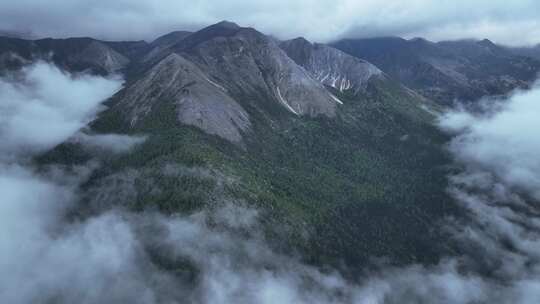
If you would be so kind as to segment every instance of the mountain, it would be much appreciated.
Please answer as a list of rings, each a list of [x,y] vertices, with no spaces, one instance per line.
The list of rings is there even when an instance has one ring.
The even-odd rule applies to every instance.
[[[254,29],[224,21],[194,32],[172,32],[149,43],[142,41],[114,42],[83,38],[31,40],[0,38],[0,72],[19,68],[38,59],[50,61],[69,71],[85,71],[105,75],[120,73],[126,77],[124,87],[104,103],[108,107],[83,131],[90,134],[145,135],[145,141],[124,154],[97,153],[76,140],[70,140],[39,156],[34,162],[45,167],[52,163],[71,164],[100,163],[79,190],[85,201],[72,212],[77,219],[110,208],[122,208],[140,212],[191,213],[230,203],[254,207],[262,214],[265,238],[279,251],[298,252],[302,259],[312,264],[336,267],[348,273],[360,273],[379,256],[394,264],[416,263],[429,264],[461,251],[447,231],[433,228],[449,218],[464,218],[464,212],[449,195],[447,176],[454,169],[445,148],[449,138],[434,126],[439,103],[447,105],[456,98],[467,100],[486,95],[503,94],[512,87],[528,85],[538,61],[516,55],[487,41],[467,41],[432,43],[421,39],[409,40],[390,38],[346,40],[330,45],[313,43],[301,38],[280,42]],[[168,267],[187,268],[180,261],[159,259],[156,263]]]
[[[159,302],[221,300],[223,290],[233,298],[248,299],[236,290],[266,290],[263,300],[273,298],[276,290],[285,294],[284,301],[347,303],[367,299],[393,302],[482,301],[484,295],[501,288],[492,298],[513,300],[532,298],[521,287],[528,284],[537,253],[528,249],[534,236],[526,220],[539,214],[515,186],[502,182],[499,160],[536,165],[535,158],[521,152],[530,150],[527,135],[511,141],[486,119],[481,131],[463,123],[476,118],[460,112],[447,119],[448,127],[468,127],[465,133],[452,138],[437,127],[441,111],[456,99],[468,101],[529,85],[538,69],[538,61],[486,40],[433,43],[422,39],[381,38],[345,40],[330,45],[310,42],[302,37],[282,42],[251,28],[224,21],[193,32],[175,31],[151,41],[104,41],[88,38],[26,40],[0,37],[0,76],[4,82],[18,80],[19,69],[42,59],[76,76],[54,72],[84,92],[95,91],[83,73],[124,76],[124,83],[114,95],[104,101],[94,119],[61,144],[30,159],[0,165],[15,178],[2,176],[6,189],[15,188],[16,201],[30,199],[30,212],[44,215],[11,222],[26,235],[23,243],[35,248],[35,254],[14,250],[12,255],[33,258],[45,252],[47,266],[23,267],[13,286],[35,273],[38,278],[25,285],[55,285],[51,292],[36,292],[38,301],[62,302],[81,297],[81,290],[88,289],[88,278],[103,278],[101,268],[108,270],[98,289],[110,285],[130,295],[127,301]],[[52,136],[66,125],[71,129],[87,123],[88,113],[77,109],[79,95],[58,89],[55,82],[34,94],[18,90],[18,83],[3,83],[12,99],[3,109],[16,140],[31,125]],[[82,262],[49,283],[50,271],[66,257]],[[519,157],[470,149],[469,145],[489,150],[510,142],[518,145],[507,150]],[[27,100],[29,104],[50,103],[68,114],[36,108],[16,104]],[[31,91],[41,83],[30,81],[20,86]],[[312,290],[321,288],[329,297],[310,296]],[[289,292],[291,284],[302,291],[300,298]],[[115,76],[111,83],[110,93],[121,85]],[[58,200],[61,212],[44,203]],[[57,125],[49,123],[61,116],[68,118]],[[24,195],[29,181],[36,190]],[[82,294],[87,303],[96,298]],[[0,134],[7,125],[0,120]]]
[[[517,55],[500,46],[494,44],[488,40],[477,41],[473,40],[451,41],[446,41],[435,43],[419,38],[408,40],[392,37],[384,38],[354,39],[346,39],[332,43],[332,46],[352,55],[366,60],[374,64],[390,76],[426,97],[445,105],[450,105],[455,101],[473,102],[483,96],[498,95],[503,95],[516,88],[524,88],[531,84],[540,70],[540,62],[534,59]]]
[[[203,69],[213,81],[227,88],[233,96],[241,96],[258,100],[262,99],[273,100],[294,114],[316,116],[320,114],[330,116],[334,115],[337,102],[331,95],[318,81],[314,81],[305,70],[293,62],[274,40],[251,28],[243,28],[228,22],[222,22],[202,30],[189,36],[175,46],[175,52],[184,55]]]
[[[39,60],[51,61],[58,66],[68,71],[77,72],[88,71],[92,73],[104,75],[120,71],[129,65],[130,59],[105,43],[101,41],[89,38],[49,39],[51,38],[36,40],[26,40],[15,38],[0,37],[0,73],[4,69],[10,70],[19,68],[24,65]]]
[[[150,60],[132,61],[125,87],[106,102],[108,108],[92,123],[88,132],[100,134],[115,133],[144,134],[148,139],[129,153],[120,156],[107,154],[93,155],[77,142],[69,141],[38,158],[39,163],[81,163],[97,157],[101,164],[81,190],[87,199],[78,212],[83,213],[116,206],[136,210],[158,210],[166,213],[193,212],[228,202],[256,207],[264,216],[264,226],[270,243],[282,250],[300,252],[303,259],[318,265],[346,266],[348,272],[360,271],[375,256],[383,256],[398,264],[416,261],[429,263],[455,251],[452,241],[442,232],[432,229],[438,221],[461,212],[447,194],[445,174],[449,160],[442,146],[448,138],[434,127],[433,103],[388,77],[373,65],[331,47],[299,40],[280,43],[256,30],[227,22],[222,22],[185,36],[163,48]]]
[[[224,88],[208,79],[207,75],[198,67],[178,54],[172,53],[157,64],[123,92],[123,97],[113,108],[125,114],[124,119],[132,127],[142,123],[160,104],[160,100],[166,99],[176,107],[177,118],[180,123],[196,126],[210,134],[214,134],[234,142],[241,141],[241,132],[248,131],[250,123],[247,112],[233,98],[229,96]]]
[[[0,36],[3,37],[13,38],[28,39],[32,39],[34,35],[31,32],[27,31],[12,31],[0,30]]]
[[[355,95],[365,90],[369,81],[373,78],[383,79],[385,77],[380,69],[367,62],[342,52],[336,49],[323,44],[311,43],[303,38],[299,38],[282,42],[280,45],[295,62],[306,69],[314,79],[341,92],[348,90],[352,90]]]

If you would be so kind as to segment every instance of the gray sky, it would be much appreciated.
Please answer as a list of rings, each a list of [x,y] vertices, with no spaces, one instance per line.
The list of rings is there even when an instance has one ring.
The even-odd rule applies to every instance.
[[[70,36],[91,36],[104,39],[144,39],[148,40],[173,30],[195,30],[224,19],[236,22],[244,26],[251,26],[282,39],[303,36],[311,40],[324,42],[342,37],[363,37],[387,35],[410,37],[422,36],[432,40],[468,38],[488,38],[496,42],[513,45],[528,45],[540,42],[540,1],[534,0],[383,0],[233,0],[221,1],[199,0],[158,0],[154,1],[140,0],[19,0],[0,2],[0,30],[9,31],[30,32],[37,36],[65,37]]]

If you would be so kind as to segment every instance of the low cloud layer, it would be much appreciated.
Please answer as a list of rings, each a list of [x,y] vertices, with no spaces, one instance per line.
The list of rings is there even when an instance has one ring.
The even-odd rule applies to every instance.
[[[0,81],[0,192],[2,196],[0,203],[0,294],[0,303],[31,303],[52,301],[59,303],[101,303],[106,292],[108,301],[144,299],[149,296],[137,280],[120,280],[122,276],[138,277],[134,247],[138,245],[134,240],[129,226],[122,221],[119,215],[112,213],[97,217],[81,223],[65,221],[67,214],[77,203],[76,189],[79,183],[84,181],[91,169],[86,167],[74,167],[69,173],[62,168],[52,166],[44,172],[38,173],[26,163],[27,158],[49,149],[69,138],[95,116],[102,102],[120,88],[121,80],[80,75],[76,77],[62,72],[52,65],[38,63]]]
[[[136,252],[137,243],[130,228],[118,215],[111,213],[91,219],[83,223],[68,224],[65,220],[66,212],[76,202],[73,187],[60,185],[56,180],[37,175],[27,168],[13,166],[0,168],[0,189],[4,196],[0,209],[1,230],[0,247],[0,268],[3,272],[0,276],[0,300],[4,303],[31,303],[52,301],[58,303],[95,303],[115,301],[130,302],[149,297],[144,285],[140,282],[142,273],[138,272]]]
[[[490,282],[484,292],[495,296],[494,301],[505,303],[537,303],[540,299],[538,288],[540,284],[540,227],[538,203],[540,199],[540,162],[538,158],[540,151],[540,138],[538,132],[540,125],[540,89],[536,84],[531,91],[517,91],[506,100],[482,100],[483,111],[474,113],[463,111],[449,113],[442,118],[440,122],[442,128],[456,134],[449,147],[457,163],[463,167],[463,172],[450,177],[450,192],[470,213],[473,221],[466,226],[456,223],[453,228],[477,270],[489,273]]]
[[[118,1],[58,0],[43,2],[32,0],[4,1],[0,6],[0,29],[6,31],[31,32],[40,37],[94,36],[100,38],[117,40],[128,39],[152,39],[173,30],[196,30],[202,27],[225,19],[233,21],[245,26],[252,26],[283,39],[304,36],[309,39],[324,42],[343,37],[362,37],[395,35],[408,37],[421,36],[435,40],[470,38],[489,38],[497,42],[512,45],[528,45],[540,43],[540,3],[534,0],[501,1],[491,0],[442,2],[433,0],[418,0],[410,1],[392,0],[386,1],[366,0],[310,1],[306,0],[288,1],[284,0],[258,1],[235,0],[217,3],[205,0],[188,2],[168,0],[154,1]]]
[[[477,115],[466,112],[451,113],[442,120],[442,127],[448,130],[462,133],[451,144],[450,148],[459,161],[466,164],[470,170],[485,170],[493,174],[493,179],[499,179],[506,185],[518,188],[532,195],[535,199],[540,200],[540,160],[538,156],[540,152],[540,113],[540,88],[537,84],[531,91],[518,92],[513,95],[510,100],[502,104],[486,100],[484,107],[488,114]],[[497,109],[489,111],[489,107]]]
[[[49,149],[62,142],[88,123],[96,115],[100,108],[100,104],[120,88],[122,82],[118,79],[109,79],[84,75],[75,77],[67,74],[50,64],[39,62],[8,78],[0,79],[0,139],[2,143],[0,150],[2,157],[19,156],[24,153],[31,155]]]

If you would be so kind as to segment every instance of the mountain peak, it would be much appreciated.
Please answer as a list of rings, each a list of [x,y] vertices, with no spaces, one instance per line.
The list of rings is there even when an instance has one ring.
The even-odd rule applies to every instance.
[[[424,38],[420,37],[416,37],[409,40],[409,41],[420,44],[429,44],[430,42]]]
[[[186,37],[186,38],[176,45],[176,50],[188,49],[195,46],[204,41],[212,39],[216,37],[227,37],[236,35],[237,33],[245,28],[239,26],[235,23],[227,21],[221,21],[221,22],[211,25],[196,32]]]
[[[478,44],[486,47],[493,47],[497,46],[490,40],[488,39],[484,39],[480,41],[479,40]]]
[[[490,40],[486,38],[485,38],[479,42],[483,43],[487,43],[492,44],[494,43]]]
[[[311,44],[311,42],[310,42],[306,39],[305,38],[300,36],[300,37],[295,38],[289,41],[293,42],[307,44]]]
[[[211,27],[217,27],[229,29],[237,29],[241,28],[239,25],[233,22],[225,20],[222,21],[210,26]]]
[[[313,44],[303,37],[298,37],[293,39],[284,41],[280,43],[281,47],[287,49],[296,49],[297,51],[308,52],[310,51],[313,46]]]

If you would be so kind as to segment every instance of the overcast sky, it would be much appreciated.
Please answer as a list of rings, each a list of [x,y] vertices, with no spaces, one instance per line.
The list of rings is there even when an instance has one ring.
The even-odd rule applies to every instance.
[[[195,30],[207,25],[226,19],[244,26],[252,26],[264,32],[284,39],[300,36],[317,41],[324,42],[342,37],[360,37],[390,35],[409,37],[422,36],[432,40],[467,38],[488,38],[496,42],[514,45],[527,45],[540,43],[540,1],[534,0],[335,0],[231,0],[223,1],[201,0],[47,0],[19,0],[15,1],[0,1],[0,31],[30,32],[37,36],[65,37],[70,36],[92,36],[104,39],[150,39],[172,30]]]

